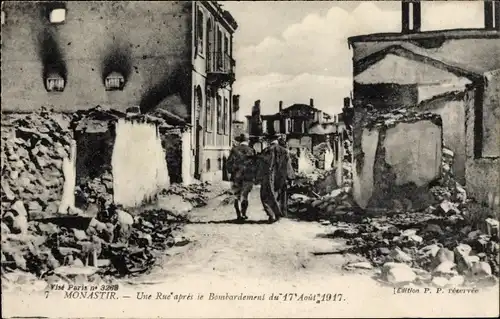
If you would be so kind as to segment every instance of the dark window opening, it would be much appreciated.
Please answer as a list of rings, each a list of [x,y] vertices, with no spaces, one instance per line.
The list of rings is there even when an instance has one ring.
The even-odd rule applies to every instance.
[[[206,99],[206,128],[207,132],[208,132],[212,131],[213,127],[213,122],[212,107],[213,95],[211,90],[209,89],[207,90]]]
[[[117,72],[112,72],[112,73],[108,75],[105,79],[105,85],[106,91],[108,91],[123,90],[123,89],[125,85],[125,81],[124,76]]]
[[[223,134],[222,119],[222,106],[221,99],[220,95],[217,95],[217,115],[217,133],[222,134]]]
[[[203,49],[204,45],[203,43],[204,29],[204,22],[203,24],[204,17],[203,12],[199,9],[198,8],[197,19],[197,48],[198,46],[199,53],[203,53]]]
[[[45,81],[46,90],[49,92],[60,92],[64,91],[65,85],[66,84],[64,78],[57,73],[49,73]]]

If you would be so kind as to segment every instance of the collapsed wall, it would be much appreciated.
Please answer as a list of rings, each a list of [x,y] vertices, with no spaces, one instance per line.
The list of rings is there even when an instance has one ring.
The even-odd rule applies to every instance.
[[[67,115],[50,113],[43,111],[38,113],[22,114],[4,113],[1,120],[2,144],[1,154],[2,162],[2,209],[9,209],[12,202],[21,201],[31,218],[43,215],[49,215],[57,213],[62,196],[64,183],[63,159],[69,157],[73,135],[70,129],[71,118]]]
[[[133,116],[97,108],[70,114],[48,112],[44,108],[39,112],[2,114],[2,146],[1,150],[2,168],[2,194],[1,201],[3,211],[27,211],[29,220],[49,217],[59,213],[68,213],[67,208],[75,206],[84,210],[90,209],[101,199],[110,205],[118,191],[118,201],[127,204],[140,202],[139,196],[151,198],[152,194],[169,185],[173,175],[178,182],[180,177],[168,171],[172,168],[180,174],[182,165],[181,133],[171,132],[162,137],[157,127],[168,126],[163,120],[145,115]],[[123,119],[118,133],[119,137],[117,142],[116,126],[119,118]],[[64,197],[67,201],[60,205]]]
[[[417,210],[422,209],[433,203],[434,199],[430,190],[430,184],[440,176],[442,147],[442,121],[440,116],[429,112],[418,113],[400,109],[385,114],[365,113],[362,119],[356,122],[355,133],[354,153],[356,154],[353,167],[353,193],[355,201],[361,208],[369,210],[386,209],[396,210],[400,209],[411,210]]]

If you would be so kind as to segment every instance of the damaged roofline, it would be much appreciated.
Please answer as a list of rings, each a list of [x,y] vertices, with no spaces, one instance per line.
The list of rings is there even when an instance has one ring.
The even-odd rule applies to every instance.
[[[236,21],[229,11],[223,9],[221,5],[216,1],[200,1],[210,10],[211,10],[214,15],[223,22],[229,26],[232,32],[236,31],[238,27],[238,25]]]
[[[438,37],[442,37],[447,40],[456,39],[479,38],[496,38],[500,39],[500,31],[496,30],[487,30],[483,28],[462,28],[458,29],[436,30],[413,33],[403,33],[399,32],[385,33],[376,33],[349,37],[347,41],[350,49],[354,43],[359,42],[395,41],[418,40]]]
[[[445,62],[423,55],[414,52],[399,45],[393,45],[372,54],[355,63],[354,68],[354,76],[358,75],[363,72],[371,66],[383,59],[387,54],[392,54],[434,66],[435,67],[455,74],[459,76],[465,77],[475,82],[483,80],[483,74],[478,73],[445,63]]]

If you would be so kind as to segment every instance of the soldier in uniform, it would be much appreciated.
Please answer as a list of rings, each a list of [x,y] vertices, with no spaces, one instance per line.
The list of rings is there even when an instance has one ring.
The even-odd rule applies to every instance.
[[[248,196],[252,189],[255,181],[255,161],[256,155],[255,150],[248,145],[248,137],[244,134],[242,134],[234,140],[240,143],[231,149],[227,162],[227,167],[232,185],[233,192],[235,196],[234,206],[237,214],[237,220],[241,221],[247,219]]]
[[[287,215],[287,179],[294,179],[294,172],[291,163],[291,159],[287,148],[283,146],[287,142],[281,137],[276,137],[266,149],[262,153],[262,165],[259,171],[259,178],[261,186],[260,195],[262,203],[271,223],[276,222],[279,218]]]

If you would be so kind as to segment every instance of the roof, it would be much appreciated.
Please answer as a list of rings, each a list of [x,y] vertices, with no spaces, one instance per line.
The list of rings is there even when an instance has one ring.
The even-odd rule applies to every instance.
[[[484,72],[471,68],[470,66],[466,67],[455,62],[445,61],[442,59],[438,59],[428,52],[415,46],[410,49],[408,45],[398,44],[386,48],[376,52],[356,62],[354,66],[354,74],[355,76],[361,73],[373,65],[380,61],[389,54],[393,54],[402,57],[431,65],[437,68],[444,70],[462,77],[466,77],[472,80],[482,79],[482,73]]]
[[[308,104],[296,103],[283,109],[279,112],[276,114],[284,113],[289,110],[298,109],[305,109],[311,112],[323,112],[323,115],[329,118],[332,116]]]
[[[357,42],[368,42],[391,41],[397,41],[420,40],[441,37],[445,39],[456,39],[479,38],[500,38],[500,32],[496,30],[488,30],[480,28],[482,29],[460,29],[440,30],[426,31],[414,33],[403,33],[399,32],[389,33],[377,33],[348,37],[348,44],[350,46]]]

